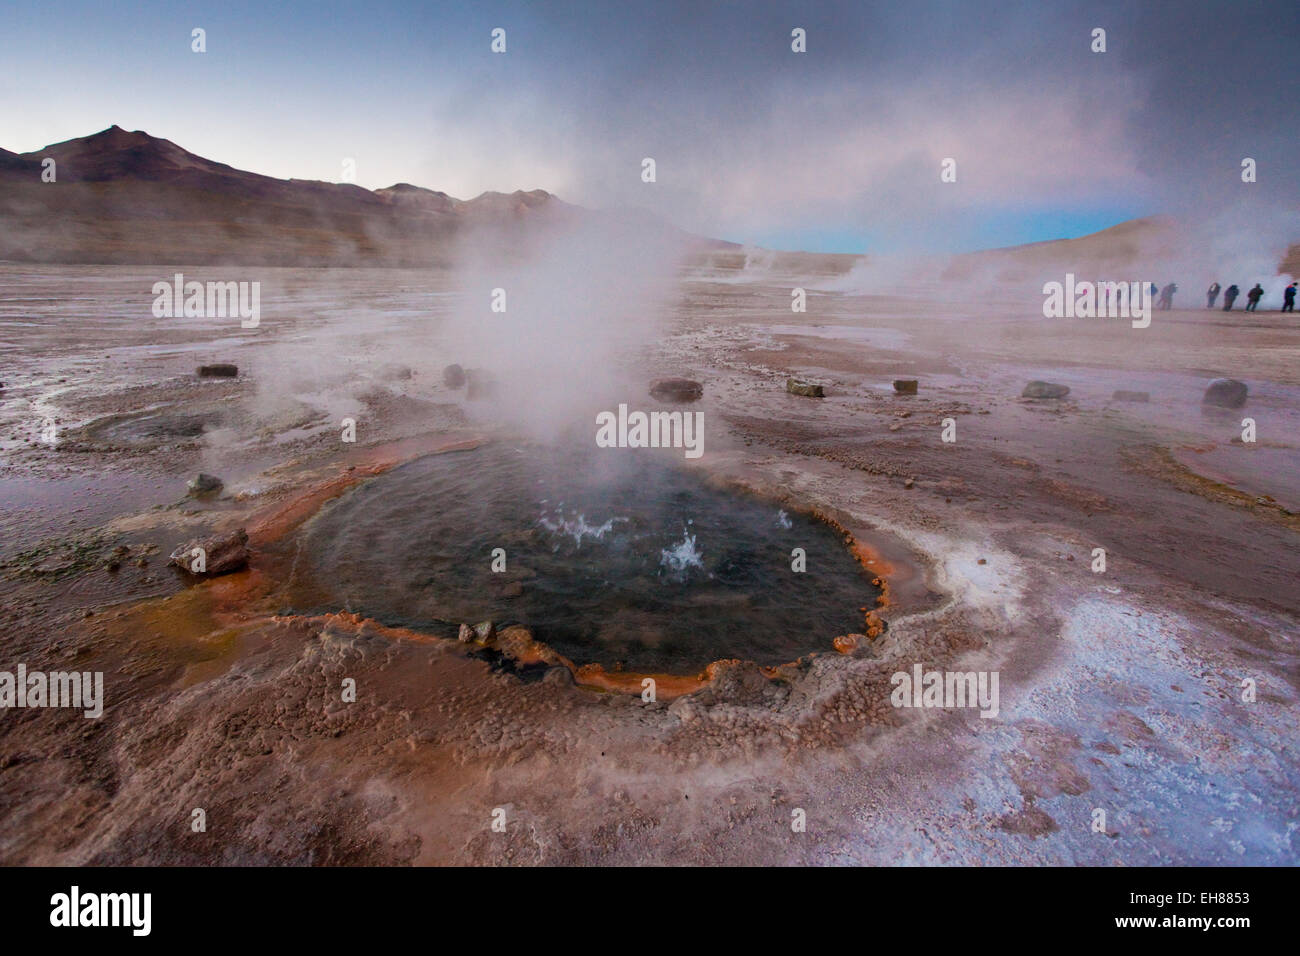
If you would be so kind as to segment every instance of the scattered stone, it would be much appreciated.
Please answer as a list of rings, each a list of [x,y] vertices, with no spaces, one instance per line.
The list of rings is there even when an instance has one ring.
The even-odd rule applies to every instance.
[[[464,386],[466,382],[466,375],[464,370],[459,364],[452,364],[445,367],[443,371],[443,381],[446,386],[453,389],[458,389]]]
[[[896,393],[903,394],[918,394],[918,380],[914,379],[897,379],[893,381],[893,386]]]
[[[477,639],[474,630],[468,624],[462,623],[459,628],[458,641],[462,643],[472,643]]]
[[[907,478],[904,483],[904,489],[912,489],[915,483],[913,478]]]
[[[802,382],[791,378],[787,380],[787,391],[791,394],[809,397],[824,398],[824,390],[823,386]]]
[[[219,492],[223,487],[223,482],[217,477],[204,473],[200,473],[187,483],[188,494],[195,496],[209,495]]]
[[[225,535],[193,540],[175,549],[169,557],[169,561],[187,572],[199,576],[211,577],[239,570],[247,566],[251,555],[247,547],[248,535],[242,527]],[[201,548],[205,556],[205,565],[202,571],[191,570],[195,550]]]
[[[572,673],[567,666],[560,665],[549,668],[544,674],[541,681],[546,684],[561,687],[573,687],[575,682]]]
[[[668,378],[655,381],[651,384],[649,393],[654,398],[661,401],[674,402],[692,402],[701,398],[703,393],[703,387],[701,383],[692,380],[681,378]]]
[[[196,373],[201,377],[237,377],[238,373],[238,369],[235,364],[223,363],[204,365],[199,366]]]
[[[1066,397],[1070,391],[1069,387],[1053,383],[1037,380],[1028,383],[1022,393],[1022,397],[1036,399],[1058,399]]]
[[[1116,390],[1113,394],[1113,400],[1119,401],[1138,402],[1149,402],[1150,396],[1148,392],[1142,391]]]
[[[496,638],[496,629],[493,622],[488,621],[476,624],[473,629],[477,641],[484,644],[489,644]]]
[[[1239,408],[1245,404],[1248,394],[1248,388],[1246,384],[1235,379],[1219,378],[1211,381],[1206,389],[1201,403],[1226,408]]]

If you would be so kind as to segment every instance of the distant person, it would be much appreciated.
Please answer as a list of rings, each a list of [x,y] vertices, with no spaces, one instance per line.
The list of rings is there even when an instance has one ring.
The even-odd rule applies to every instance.
[[[1224,302],[1223,311],[1230,311],[1240,291],[1237,285],[1233,284],[1228,287],[1224,293]]]
[[[1246,311],[1257,311],[1258,304],[1264,293],[1261,285],[1258,283],[1247,293],[1248,303],[1246,307]]]
[[[1212,283],[1207,292],[1207,308],[1213,308],[1221,289],[1220,285],[1217,281]]]
[[[1284,291],[1284,302],[1281,311],[1286,312],[1294,312],[1295,299],[1297,289],[1297,285],[1294,280]]]
[[[1170,283],[1163,288],[1160,292],[1159,307],[1164,310],[1170,310],[1172,307],[1172,298],[1177,289],[1176,283]]]

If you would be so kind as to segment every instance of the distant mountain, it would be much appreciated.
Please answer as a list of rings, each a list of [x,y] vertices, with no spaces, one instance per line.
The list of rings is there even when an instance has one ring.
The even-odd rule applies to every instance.
[[[1082,279],[1123,279],[1140,273],[1163,283],[1166,277],[1160,272],[1153,274],[1146,270],[1180,270],[1195,264],[1202,264],[1216,272],[1215,250],[1208,247],[1204,235],[1173,219],[1165,217],[1147,217],[1123,222],[1109,228],[1076,238],[1055,240],[981,251],[954,256],[943,273],[943,279],[963,281],[981,278],[1002,282],[1043,281],[1044,275],[1072,271]],[[1282,256],[1277,271],[1294,275],[1300,267],[1300,245],[1292,245]]]
[[[574,206],[544,191],[488,192],[467,201],[405,182],[372,191],[353,184],[275,178],[241,170],[198,156],[167,140],[115,127],[21,155],[0,149],[0,259],[73,263],[140,263],[287,265],[422,265],[450,263],[457,237],[473,233],[505,254],[518,253],[550,231],[600,214]],[[698,238],[662,223],[660,227],[691,246],[725,249],[733,244]],[[41,182],[42,161],[55,160],[56,182]]]

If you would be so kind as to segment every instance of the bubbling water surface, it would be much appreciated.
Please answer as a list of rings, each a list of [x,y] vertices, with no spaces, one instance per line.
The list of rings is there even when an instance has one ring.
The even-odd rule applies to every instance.
[[[688,673],[720,658],[750,659],[768,666],[787,662],[813,650],[828,650],[835,635],[863,630],[863,612],[879,594],[836,530],[811,517],[744,493],[725,490],[656,452],[624,449],[584,449],[494,444],[470,451],[427,456],[365,483],[325,507],[303,530],[299,577],[321,609],[340,606],[390,624],[453,633],[460,622],[519,623],[577,664],[595,663],[637,671]],[[796,547],[806,554],[806,572],[793,570]]]

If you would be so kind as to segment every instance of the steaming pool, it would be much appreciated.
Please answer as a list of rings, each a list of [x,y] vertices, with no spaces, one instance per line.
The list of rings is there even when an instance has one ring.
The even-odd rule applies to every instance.
[[[388,624],[453,636],[461,623],[521,624],[576,664],[599,663],[610,669],[688,674],[717,659],[738,657],[774,666],[829,647],[834,636],[863,631],[865,613],[880,592],[846,547],[841,533],[816,519],[749,495],[714,487],[699,474],[654,453],[613,449],[563,449],[495,444],[472,450],[424,457],[362,484],[325,506],[302,530],[296,576],[300,595],[309,595],[310,611],[346,609]],[[794,548],[806,552],[806,572],[792,571]]]

